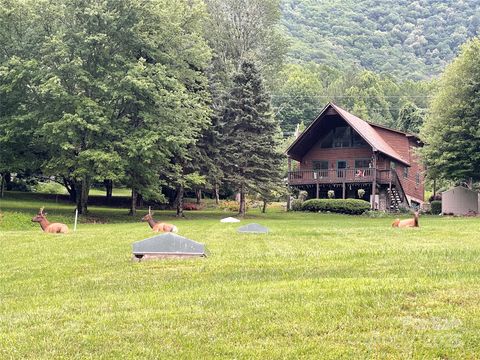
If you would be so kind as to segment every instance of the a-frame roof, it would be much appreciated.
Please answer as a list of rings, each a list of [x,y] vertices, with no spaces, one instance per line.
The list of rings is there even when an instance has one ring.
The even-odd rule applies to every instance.
[[[301,151],[300,148],[305,147],[309,148],[314,145],[312,139],[319,140],[314,131],[319,128],[320,123],[324,120],[327,113],[331,113],[330,108],[336,113],[349,125],[372,147],[373,151],[378,151],[400,162],[410,166],[410,164],[408,160],[401,157],[380,135],[375,129],[374,126],[332,103],[328,103],[317,117],[298,137],[290,146],[287,150],[287,154],[296,159]]]

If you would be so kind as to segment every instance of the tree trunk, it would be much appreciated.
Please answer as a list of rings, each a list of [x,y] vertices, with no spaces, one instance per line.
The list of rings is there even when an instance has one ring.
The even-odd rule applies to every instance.
[[[137,201],[138,193],[136,189],[134,188],[132,188],[131,195],[131,205],[129,213],[130,216],[134,216],[136,215],[137,205]]]
[[[4,186],[7,191],[11,191],[12,186],[11,185],[11,174],[8,172],[6,172],[3,177],[4,181]]]
[[[239,216],[243,217],[246,213],[246,203],[245,190],[243,185],[242,185],[240,190],[239,209]]]
[[[179,217],[184,217],[183,204],[184,189],[182,185],[179,185],[178,187],[177,185],[175,202],[176,208],[176,216]]]
[[[264,199],[263,202],[262,213],[266,213],[267,203],[266,199],[265,201]]]
[[[5,185],[5,174],[1,173],[0,174],[1,179],[0,182],[0,197],[2,198],[4,197]]]
[[[77,195],[77,193],[74,181],[68,180],[66,178],[62,178],[64,187],[66,188],[69,194],[70,201],[74,203],[76,203]]]
[[[87,177],[75,182],[76,202],[79,215],[83,215],[87,214],[88,210],[88,198],[90,183],[90,181]]]
[[[198,204],[198,206],[201,202],[202,194],[202,190],[200,189],[196,189],[196,204]]]
[[[287,196],[287,200],[286,209],[287,212],[291,210],[291,201],[292,197],[290,193],[290,188],[288,188]]]
[[[104,181],[104,185],[106,190],[106,194],[105,203],[110,205],[113,194],[113,181],[109,179],[105,179]]]
[[[219,188],[218,184],[215,184],[214,186],[214,190],[215,204],[218,205],[219,203]]]

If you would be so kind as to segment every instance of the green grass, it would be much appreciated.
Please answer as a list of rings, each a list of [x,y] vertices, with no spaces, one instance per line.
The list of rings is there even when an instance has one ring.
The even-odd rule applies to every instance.
[[[138,221],[143,212],[133,219],[126,215],[126,209],[92,208],[90,217],[79,226],[78,232],[63,236],[43,234],[30,220],[40,205],[45,205],[50,219],[65,221],[71,228],[73,220],[71,204],[49,203],[16,196],[0,200],[0,210],[3,215],[0,225],[0,353],[1,359],[104,358],[191,358],[266,358],[384,358],[475,359],[480,352],[480,251],[479,218],[421,217],[421,229],[394,229],[389,226],[393,218],[371,218],[309,213],[284,213],[277,211],[265,214],[253,210],[244,222],[258,222],[271,228],[268,235],[241,235],[236,232],[237,224],[221,224],[218,220],[227,214],[212,211],[190,212],[185,220],[175,220],[170,212],[158,212],[157,217],[178,224],[180,234],[206,244],[211,256],[204,259],[169,260],[135,263],[131,261],[131,243],[152,235],[146,224]],[[94,224],[98,219],[108,224]]]

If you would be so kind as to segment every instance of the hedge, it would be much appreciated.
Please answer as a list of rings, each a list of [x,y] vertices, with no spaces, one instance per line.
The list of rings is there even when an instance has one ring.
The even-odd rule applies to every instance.
[[[330,212],[348,214],[355,215],[359,215],[370,209],[370,203],[366,201],[357,199],[312,199],[304,202],[302,208],[303,211],[321,212]]]
[[[435,200],[431,202],[431,214],[436,215],[437,215],[441,214],[442,210],[442,201]]]

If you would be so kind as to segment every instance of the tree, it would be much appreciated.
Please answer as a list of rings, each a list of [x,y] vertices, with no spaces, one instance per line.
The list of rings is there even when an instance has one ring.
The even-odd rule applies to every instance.
[[[418,134],[422,125],[424,121],[425,116],[424,112],[420,109],[412,102],[408,101],[400,109],[398,118],[397,123],[397,128],[403,131]]]
[[[480,180],[480,130],[479,126],[480,112],[479,96],[480,92],[480,38],[477,37],[463,45],[459,56],[445,70],[438,85],[438,90],[434,97],[428,116],[421,130],[421,136],[426,144],[422,153],[431,178],[439,177],[448,180],[461,181]]]
[[[226,162],[224,170],[226,180],[238,189],[240,196],[240,205],[239,212],[241,216],[246,214],[246,193],[251,192],[265,192],[277,185],[282,187],[282,154],[278,151],[281,140],[281,135],[278,123],[272,115],[270,99],[265,89],[261,75],[252,61],[244,61],[241,66],[240,71],[233,79],[234,84],[229,96],[229,100],[223,114],[222,123],[222,149]]]
[[[1,8],[0,41],[2,68],[0,77],[2,92],[8,93],[12,106],[0,116],[8,119],[7,126],[15,126],[23,118],[32,132],[29,138],[33,148],[44,153],[41,169],[46,174],[63,178],[66,187],[75,199],[80,213],[86,213],[89,189],[92,181],[123,180],[132,187],[132,205],[140,190],[144,196],[159,191],[160,175],[176,149],[188,147],[196,139],[191,133],[199,128],[196,124],[205,122],[207,107],[208,96],[197,88],[206,88],[204,69],[210,58],[210,52],[203,37],[200,19],[205,16],[203,4],[199,1],[179,0],[143,1],[139,0],[107,1],[79,0],[67,1],[21,2],[4,0],[5,6]],[[18,39],[18,47],[10,44],[11,38]],[[9,83],[18,85],[18,89],[8,89]],[[22,107],[15,106],[21,99]],[[130,213],[136,212],[133,204]],[[25,6],[28,16],[23,16]]]
[[[320,96],[324,91],[319,70],[319,66],[312,64],[308,66],[303,66],[296,64],[289,64],[284,67],[279,76],[283,81],[277,84],[274,98],[274,102],[277,113],[277,117],[279,120],[283,131],[289,133],[293,133],[297,124],[302,121],[307,124],[310,124],[318,114],[322,106]]]

